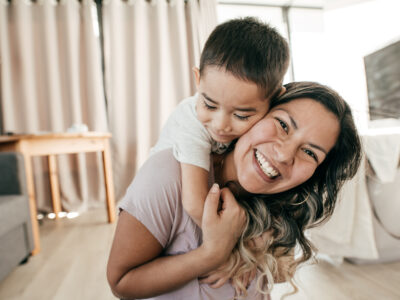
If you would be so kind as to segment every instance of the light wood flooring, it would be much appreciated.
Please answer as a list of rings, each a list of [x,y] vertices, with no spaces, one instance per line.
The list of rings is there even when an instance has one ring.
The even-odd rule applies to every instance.
[[[105,209],[94,209],[74,219],[44,220],[40,228],[42,250],[38,255],[31,257],[27,263],[18,267],[0,283],[0,300],[81,300],[111,300],[116,299],[109,290],[105,276],[106,264],[116,224],[108,224]],[[388,264],[362,265],[354,265],[346,262],[340,265],[334,265],[322,260],[318,265],[304,266],[298,271],[296,278],[300,291],[296,294],[285,299],[292,300],[400,300],[400,262]],[[286,284],[275,285],[271,299],[276,300],[290,289]]]

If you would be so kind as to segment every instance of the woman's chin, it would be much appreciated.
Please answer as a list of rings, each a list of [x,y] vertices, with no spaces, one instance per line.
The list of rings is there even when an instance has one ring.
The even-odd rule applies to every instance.
[[[253,194],[269,194],[264,190],[266,189],[262,189],[258,186],[251,183],[248,184],[244,183],[246,184],[241,184],[242,187],[245,192]]]

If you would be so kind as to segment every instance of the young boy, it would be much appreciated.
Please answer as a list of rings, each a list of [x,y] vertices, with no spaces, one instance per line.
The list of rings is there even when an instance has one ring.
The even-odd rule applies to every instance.
[[[204,201],[208,192],[208,173],[210,169],[210,153],[223,154],[231,142],[241,136],[266,114],[269,108],[269,100],[283,92],[282,82],[289,63],[289,50],[286,41],[275,29],[253,18],[231,20],[216,27],[207,40],[202,53],[200,63],[200,68],[193,68],[198,93],[194,96],[183,100],[169,118],[161,133],[160,138],[150,154],[172,147],[175,158],[181,163],[182,177],[182,195],[183,207],[200,227],[202,217]]]

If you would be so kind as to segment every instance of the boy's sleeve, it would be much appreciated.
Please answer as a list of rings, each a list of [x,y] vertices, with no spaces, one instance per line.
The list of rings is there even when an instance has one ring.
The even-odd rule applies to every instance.
[[[133,216],[143,224],[159,242],[163,248],[166,248],[172,235],[172,231],[175,227],[178,200],[181,201],[181,179],[179,163],[174,158],[170,150],[165,150],[151,156],[138,172],[119,205],[119,208],[124,210]]]
[[[210,164],[211,143],[208,139],[207,133],[202,132],[206,129],[200,124],[200,126],[182,127],[179,134],[176,138],[177,139],[173,146],[173,155],[179,162],[194,165],[202,168],[209,172]]]
[[[179,162],[197,166],[209,171],[210,165],[210,157],[212,140],[207,131],[197,118],[195,110],[195,104],[196,98],[192,97],[192,98],[184,100],[171,115],[162,131],[158,142],[155,148],[164,149],[168,147],[173,149],[174,156]]]

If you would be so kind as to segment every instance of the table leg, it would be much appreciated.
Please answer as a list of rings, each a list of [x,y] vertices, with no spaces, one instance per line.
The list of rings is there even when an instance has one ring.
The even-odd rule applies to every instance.
[[[49,155],[48,157],[49,171],[50,183],[52,202],[53,207],[53,211],[55,214],[55,218],[57,219],[59,218],[59,214],[61,211],[61,204],[60,197],[59,182],[58,178],[57,165],[55,155]]]
[[[37,211],[35,199],[34,181],[33,177],[31,156],[24,154],[25,173],[26,171],[27,188],[29,197],[30,215],[31,219],[32,231],[34,243],[34,248],[31,255],[37,255],[40,251],[40,242],[39,227],[37,217]]]
[[[115,203],[114,188],[112,174],[112,166],[111,159],[110,148],[108,140],[104,141],[105,144],[104,151],[102,151],[103,167],[104,171],[104,175],[106,194],[107,209],[108,217],[108,221],[109,223],[113,223],[115,219]]]

